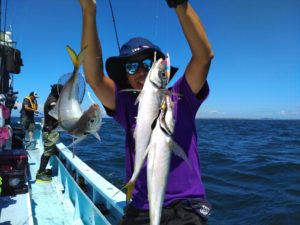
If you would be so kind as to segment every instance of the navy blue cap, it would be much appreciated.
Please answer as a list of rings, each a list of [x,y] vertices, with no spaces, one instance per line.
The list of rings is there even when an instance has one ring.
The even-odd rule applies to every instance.
[[[161,58],[165,58],[165,56],[162,52],[160,48],[148,40],[140,37],[136,37],[131,39],[122,46],[120,52],[119,56],[115,56],[111,57],[106,60],[106,69],[108,76],[122,88],[125,88],[127,84],[126,74],[124,65],[129,59],[136,56],[141,55],[149,56],[150,58],[154,58],[154,52],[156,52],[157,59]],[[171,71],[170,80],[179,68],[171,67]]]
[[[39,98],[38,94],[36,94],[38,93],[33,91],[31,92],[30,92],[29,96],[34,96],[35,98]]]

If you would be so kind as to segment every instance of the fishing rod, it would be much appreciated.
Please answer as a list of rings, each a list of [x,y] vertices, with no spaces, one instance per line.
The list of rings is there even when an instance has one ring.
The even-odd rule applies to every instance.
[[[0,0],[0,33],[2,30],[2,0]]]
[[[4,41],[4,42],[6,46],[5,33],[6,29],[6,25],[7,11],[7,0],[5,2],[5,7],[4,22],[4,29],[3,27]]]
[[[120,47],[118,35],[116,26],[115,19],[112,6],[111,1],[112,0],[109,0],[110,8],[112,16],[113,23],[114,27],[115,33],[116,38],[119,52],[120,54]]]

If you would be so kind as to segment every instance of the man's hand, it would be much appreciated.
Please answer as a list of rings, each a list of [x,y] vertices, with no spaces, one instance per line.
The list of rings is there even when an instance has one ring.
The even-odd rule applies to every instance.
[[[80,2],[81,7],[83,11],[84,12],[95,13],[96,9],[96,0],[79,0]]]
[[[175,8],[179,5],[184,3],[188,1],[189,0],[166,0],[167,3],[170,8]]]

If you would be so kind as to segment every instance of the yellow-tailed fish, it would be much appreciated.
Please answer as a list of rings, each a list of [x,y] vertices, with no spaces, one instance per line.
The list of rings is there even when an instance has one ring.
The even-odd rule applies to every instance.
[[[100,140],[99,134],[97,133],[101,126],[102,120],[101,110],[98,105],[94,103],[85,111],[81,110],[80,102],[76,99],[75,94],[77,86],[78,80],[78,70],[84,59],[87,47],[81,50],[81,52],[77,55],[71,47],[67,46],[67,50],[73,63],[74,67],[73,71],[71,75],[64,85],[56,105],[54,109],[49,112],[49,116],[50,115],[58,120],[59,125],[63,130],[77,138],[69,147],[81,141],[87,137],[87,135],[92,134],[99,140]]]
[[[138,109],[138,113],[136,119],[136,127],[134,132],[135,146],[135,155],[134,170],[132,175],[129,181],[126,185],[127,191],[127,204],[131,198],[135,183],[138,176],[143,165],[145,157],[146,157],[145,152],[150,140],[152,130],[151,126],[153,122],[157,117],[162,99],[165,94],[169,94],[169,91],[166,89],[169,79],[166,75],[166,66],[168,62],[162,58],[157,60],[155,60],[147,76],[142,90],[137,98],[136,103],[139,103]]]
[[[160,225],[161,212],[163,205],[166,186],[169,172],[171,157],[171,152],[182,158],[188,163],[188,159],[185,153],[180,146],[173,141],[172,136],[174,131],[175,123],[173,116],[173,112],[174,104],[171,100],[170,96],[165,96],[162,102],[161,107],[160,114],[156,122],[156,124],[151,136],[151,140],[145,154],[148,154],[147,163],[147,181],[148,195],[150,215],[150,225]]]

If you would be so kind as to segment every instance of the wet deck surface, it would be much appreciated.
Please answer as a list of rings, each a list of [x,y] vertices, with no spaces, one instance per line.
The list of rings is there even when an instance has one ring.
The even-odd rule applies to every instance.
[[[41,135],[37,130],[35,133],[35,139],[37,140],[36,149],[32,150],[27,150],[28,154],[29,174],[28,180],[29,192],[25,194],[19,194],[15,196],[10,196],[0,197],[0,224],[11,225],[27,225],[38,224],[45,225],[52,224],[50,225],[75,224],[82,224],[80,220],[77,222],[73,220],[74,210],[73,204],[69,200],[64,198],[62,185],[58,184],[57,180],[57,176],[54,175],[52,181],[47,183],[41,182],[36,182],[35,177],[40,164],[40,158],[43,151],[43,145]]]
[[[43,146],[41,142],[37,142],[37,150],[28,150],[29,156],[29,161],[31,178],[29,181],[31,188],[31,202],[33,214],[33,219],[35,224],[50,225],[74,224],[73,218],[74,212],[74,208],[72,204],[69,199],[65,199],[63,193],[63,187],[57,181],[57,175],[53,173],[52,182],[36,182],[35,177],[39,167],[40,163],[40,159],[43,152]],[[51,168],[51,159],[48,164],[47,168]]]

